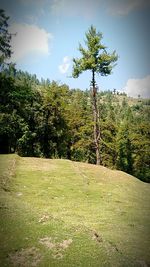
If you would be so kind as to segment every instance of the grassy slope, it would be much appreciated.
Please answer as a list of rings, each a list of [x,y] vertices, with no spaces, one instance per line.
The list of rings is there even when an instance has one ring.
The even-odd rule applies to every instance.
[[[66,160],[52,160],[32,158],[21,158],[15,155],[3,155],[0,159],[1,176],[0,187],[0,266],[29,266],[41,266],[45,267],[52,266],[62,266],[75,267],[86,266],[98,267],[137,266],[149,266],[150,262],[150,210],[149,206],[150,200],[150,189],[149,184],[146,184],[135,178],[122,172],[110,170],[100,166],[96,166],[84,163],[79,163]]]

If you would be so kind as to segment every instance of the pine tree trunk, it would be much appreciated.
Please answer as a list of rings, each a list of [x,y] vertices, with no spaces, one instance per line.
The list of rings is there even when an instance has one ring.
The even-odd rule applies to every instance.
[[[99,114],[97,106],[97,91],[95,81],[95,73],[93,69],[92,71],[92,87],[93,93],[92,91],[93,99],[93,108],[94,124],[94,141],[95,145],[96,159],[96,164],[99,165],[101,164],[100,149],[100,136],[99,119]]]

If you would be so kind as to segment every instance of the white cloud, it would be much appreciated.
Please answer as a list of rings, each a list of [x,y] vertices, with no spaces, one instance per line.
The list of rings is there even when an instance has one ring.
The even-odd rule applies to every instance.
[[[67,56],[66,55],[63,59],[63,60],[62,64],[61,64],[58,66],[59,70],[62,74],[64,74],[68,71],[70,64],[70,58]]]
[[[45,29],[39,28],[39,27],[35,25],[23,24],[12,24],[10,28],[10,32],[15,33],[17,34],[12,38],[12,49],[13,53],[11,59],[13,61],[17,62],[24,58],[25,56],[30,54],[31,53],[37,53],[49,55],[49,42],[52,38],[51,34],[45,31]]]
[[[150,7],[150,1],[148,0],[128,0],[124,1],[118,0],[109,0],[108,5],[110,6],[106,8],[111,15],[126,15],[135,10],[142,9],[146,7]]]
[[[138,95],[139,95],[144,98],[150,98],[150,75],[147,76],[142,79],[130,79],[128,80],[126,85],[124,89],[123,87],[123,91],[129,96],[134,97],[138,97]]]

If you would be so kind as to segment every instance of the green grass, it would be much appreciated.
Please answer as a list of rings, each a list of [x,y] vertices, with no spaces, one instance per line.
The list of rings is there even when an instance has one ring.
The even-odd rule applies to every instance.
[[[32,158],[22,158],[15,155],[0,155],[0,170],[1,174],[0,185],[0,266],[30,267],[34,266],[45,267],[51,266],[74,267],[86,267],[90,266],[95,267],[135,267],[150,266],[150,210],[149,206],[150,202],[150,189],[149,184],[144,183],[134,177],[119,171],[110,170],[104,167],[83,163],[79,163],[66,160],[55,160]]]

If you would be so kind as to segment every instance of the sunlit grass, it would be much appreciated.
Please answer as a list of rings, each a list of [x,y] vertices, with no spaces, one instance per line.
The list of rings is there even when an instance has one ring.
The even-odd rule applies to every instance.
[[[1,163],[1,177],[0,214],[1,218],[0,223],[0,266],[66,266],[70,267],[83,266],[103,267],[104,266],[128,266],[147,266],[150,262],[150,210],[149,206],[150,200],[150,191],[149,184],[144,183],[133,177],[122,172],[110,170],[101,166],[95,166],[90,164],[73,162],[66,160],[53,160],[33,158],[21,158],[15,155],[4,155],[0,157]],[[45,240],[43,245],[39,240]],[[64,248],[63,244],[69,244]]]

